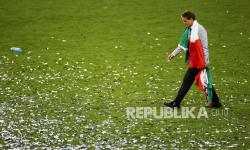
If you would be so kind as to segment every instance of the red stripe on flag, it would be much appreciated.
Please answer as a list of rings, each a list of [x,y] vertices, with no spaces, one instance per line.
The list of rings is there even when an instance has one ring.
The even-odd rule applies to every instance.
[[[189,53],[190,57],[188,66],[191,68],[196,68],[201,69],[206,67],[204,56],[201,40],[199,39],[194,42],[190,42],[189,47]]]

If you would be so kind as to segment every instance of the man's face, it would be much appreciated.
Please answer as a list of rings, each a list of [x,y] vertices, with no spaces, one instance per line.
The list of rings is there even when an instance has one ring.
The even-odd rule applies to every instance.
[[[186,27],[191,27],[193,23],[194,20],[192,19],[188,19],[184,17],[181,17],[183,22]]]

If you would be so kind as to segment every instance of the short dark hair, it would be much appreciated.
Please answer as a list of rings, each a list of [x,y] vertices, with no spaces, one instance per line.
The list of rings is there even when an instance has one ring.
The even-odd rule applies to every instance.
[[[189,11],[184,11],[181,16],[184,18],[187,18],[188,20],[192,19],[195,20],[196,18],[195,19],[195,14],[193,12]]]

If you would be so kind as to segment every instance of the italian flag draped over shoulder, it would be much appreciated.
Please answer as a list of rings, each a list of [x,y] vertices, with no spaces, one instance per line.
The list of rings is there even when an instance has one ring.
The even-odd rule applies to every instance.
[[[199,23],[195,20],[191,28],[191,34],[190,32],[190,28],[186,27],[183,33],[180,41],[178,45],[179,46],[183,48],[184,50],[188,50],[189,54],[189,65],[188,63],[189,68],[196,68],[201,69],[206,67],[203,51],[203,47],[200,38],[199,40],[199,35],[198,31],[199,27]],[[190,38],[189,36],[190,34]]]
[[[195,80],[196,78],[196,86],[203,92],[204,92],[209,103],[210,105],[212,101],[212,78],[211,71],[206,66],[205,59],[203,51],[203,47],[200,39],[199,38],[199,24],[196,19],[191,27],[191,31],[190,32],[190,28],[186,27],[183,33],[180,41],[178,45],[179,46],[183,49],[189,53],[189,58],[188,67],[191,68],[195,68],[200,69],[200,72],[196,75]]]

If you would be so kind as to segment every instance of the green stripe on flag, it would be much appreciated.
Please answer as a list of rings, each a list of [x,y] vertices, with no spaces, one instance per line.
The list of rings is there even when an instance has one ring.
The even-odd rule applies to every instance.
[[[183,49],[187,49],[188,47],[188,41],[189,29],[186,27],[179,42],[179,47],[180,45]]]
[[[212,102],[213,93],[212,90],[213,86],[212,88],[212,76],[211,72],[209,68],[206,69],[208,80],[208,84],[207,89],[208,93],[206,94],[208,94],[207,98],[208,96],[208,101],[211,102]]]

